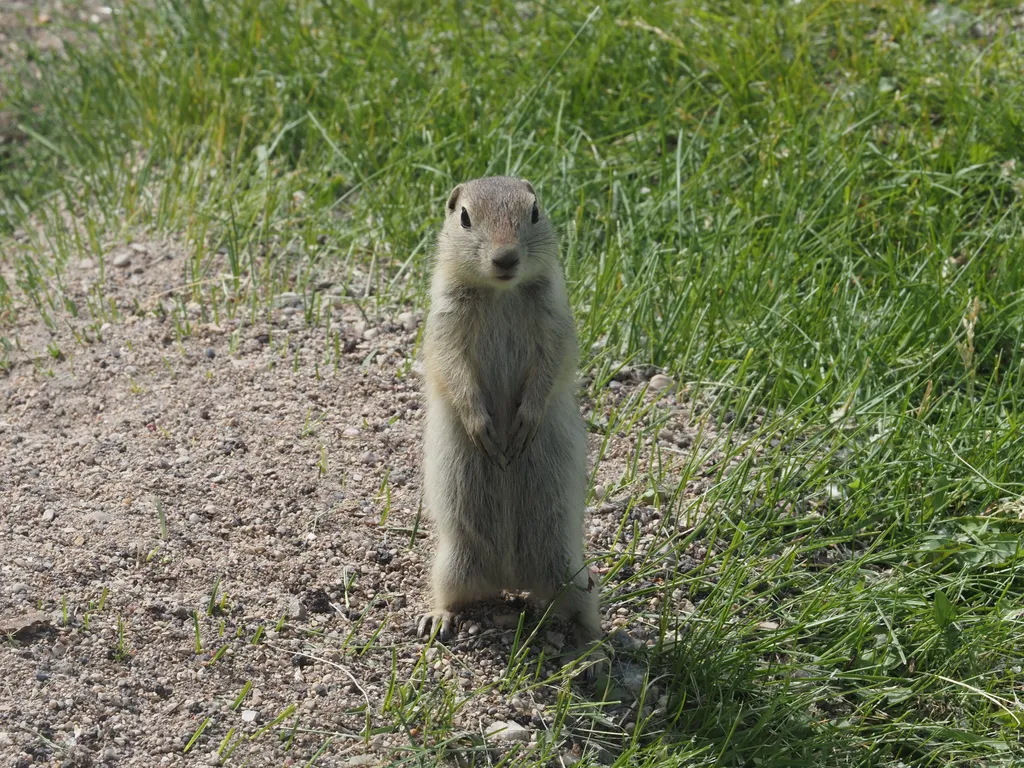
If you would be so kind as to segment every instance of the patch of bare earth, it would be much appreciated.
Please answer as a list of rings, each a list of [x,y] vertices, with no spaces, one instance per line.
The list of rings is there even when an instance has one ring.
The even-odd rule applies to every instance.
[[[639,449],[629,434],[612,435],[596,472],[596,484],[611,490],[587,518],[588,547],[603,556],[605,628],[628,630],[632,650],[620,651],[612,671],[622,703],[594,706],[604,732],[599,745],[591,732],[596,714],[551,730],[560,682],[509,695],[502,687],[523,605],[514,599],[468,612],[455,641],[429,648],[411,634],[416,615],[427,607],[426,575],[432,549],[432,523],[418,516],[422,399],[412,363],[420,318],[403,312],[368,324],[345,296],[335,296],[331,329],[307,327],[300,307],[280,306],[268,320],[212,322],[198,305],[185,305],[191,333],[180,338],[172,309],[184,286],[184,251],[171,239],[124,246],[108,257],[104,290],[121,315],[96,333],[83,317],[58,316],[54,331],[25,305],[0,335],[21,340],[0,380],[0,627],[0,753],[12,764],[208,765],[230,752],[229,764],[267,765],[309,760],[326,744],[320,764],[385,764],[438,737],[433,728],[449,719],[460,734],[451,749],[540,750],[569,764],[587,750],[609,759],[637,717],[665,704],[670,691],[647,690],[645,712],[638,711],[644,672],[628,656],[652,643],[662,607],[656,597],[644,613],[629,593],[695,568],[707,551],[670,547],[688,523],[630,495],[619,483]],[[708,465],[718,460],[708,425],[700,438],[691,401],[668,390],[652,413],[665,420],[661,454],[685,462],[699,449]],[[538,630],[523,658],[527,669],[555,676],[563,663],[565,630],[527,610],[526,631]],[[599,421],[630,397],[641,397],[644,376],[630,373],[581,406]],[[64,293],[82,308],[100,280],[97,268],[86,262],[69,269]],[[625,568],[608,577],[608,565],[626,549],[662,564],[639,585]],[[696,473],[682,501],[698,499],[711,481]],[[694,608],[678,590],[666,598],[680,617]],[[638,474],[643,477],[651,447],[640,445]],[[594,433],[592,460],[605,438]]]

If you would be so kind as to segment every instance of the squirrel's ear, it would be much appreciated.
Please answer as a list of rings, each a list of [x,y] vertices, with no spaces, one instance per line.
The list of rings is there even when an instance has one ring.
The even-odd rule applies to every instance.
[[[462,190],[462,185],[460,184],[455,187],[450,194],[447,203],[447,208],[449,212],[454,212],[456,205],[458,199]]]
[[[530,183],[524,179],[523,178],[523,182],[527,188],[529,192],[535,196],[536,196],[534,189]]]

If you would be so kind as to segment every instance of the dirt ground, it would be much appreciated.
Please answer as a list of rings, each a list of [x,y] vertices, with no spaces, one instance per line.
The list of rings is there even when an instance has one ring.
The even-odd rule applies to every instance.
[[[568,765],[585,750],[611,755],[593,739],[594,718],[551,739],[549,711],[559,694],[555,684],[508,696],[494,686],[506,671],[523,603],[514,601],[470,611],[449,648],[428,648],[412,634],[415,616],[426,607],[425,577],[433,542],[430,519],[418,516],[421,402],[414,350],[421,318],[397,308],[391,316],[368,324],[348,297],[323,289],[334,309],[331,329],[306,327],[298,296],[283,295],[269,320],[209,322],[197,305],[185,305],[191,335],[180,338],[172,308],[184,289],[184,249],[172,240],[140,240],[111,250],[104,280],[89,260],[69,267],[65,294],[83,308],[100,284],[121,315],[95,332],[86,318],[61,314],[52,329],[28,306],[3,334],[19,340],[0,384],[0,627],[10,638],[0,644],[0,753],[8,765],[212,765],[230,727],[238,744],[229,764],[265,765],[310,758],[329,739],[322,765],[386,764],[420,743],[434,708],[451,708],[439,695],[438,680],[455,680],[463,696],[482,687],[450,716],[455,728],[476,738],[504,724],[511,730],[487,739],[502,749],[545,750]],[[686,525],[641,502],[626,510],[632,489],[619,486],[636,447],[628,435],[613,435],[596,474],[599,495],[587,522],[588,547],[611,557],[631,546],[675,571],[688,565],[656,552]],[[620,607],[635,588],[627,568],[609,580],[606,567],[603,571],[605,629],[628,628],[628,647],[652,642],[659,605],[647,617]],[[668,420],[659,439],[665,452],[688,458],[698,439],[693,407],[684,394],[667,391],[652,413]],[[599,715],[614,744],[635,719],[643,672],[620,653],[612,676],[628,695]],[[634,372],[610,383],[599,405],[584,398],[582,409],[601,418],[629,397],[647,398],[645,376]],[[565,628],[544,622],[528,658],[545,652],[544,670],[553,674],[561,667]],[[392,679],[418,692],[403,712],[393,698]],[[293,742],[259,730],[283,713]],[[685,495],[696,499],[710,481],[697,475]],[[647,691],[648,714],[666,692]],[[679,616],[694,608],[677,593]],[[593,433],[592,461],[604,437]],[[406,716],[416,721],[416,730],[398,727]],[[705,427],[704,450],[716,439]]]

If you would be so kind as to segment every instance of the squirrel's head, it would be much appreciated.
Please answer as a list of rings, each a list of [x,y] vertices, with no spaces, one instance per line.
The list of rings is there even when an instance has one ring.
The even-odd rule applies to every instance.
[[[438,251],[439,265],[450,277],[467,284],[486,285],[500,289],[509,287],[547,272],[558,264],[557,236],[553,227],[540,208],[533,187],[525,180],[509,177],[487,177],[460,184],[453,189],[447,201],[445,221],[440,234]]]

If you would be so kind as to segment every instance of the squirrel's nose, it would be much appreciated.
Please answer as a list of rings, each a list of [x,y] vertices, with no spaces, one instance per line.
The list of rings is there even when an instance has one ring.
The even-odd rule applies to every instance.
[[[512,246],[502,248],[497,250],[492,258],[492,263],[497,267],[503,270],[510,270],[517,266],[520,260],[518,249]]]

